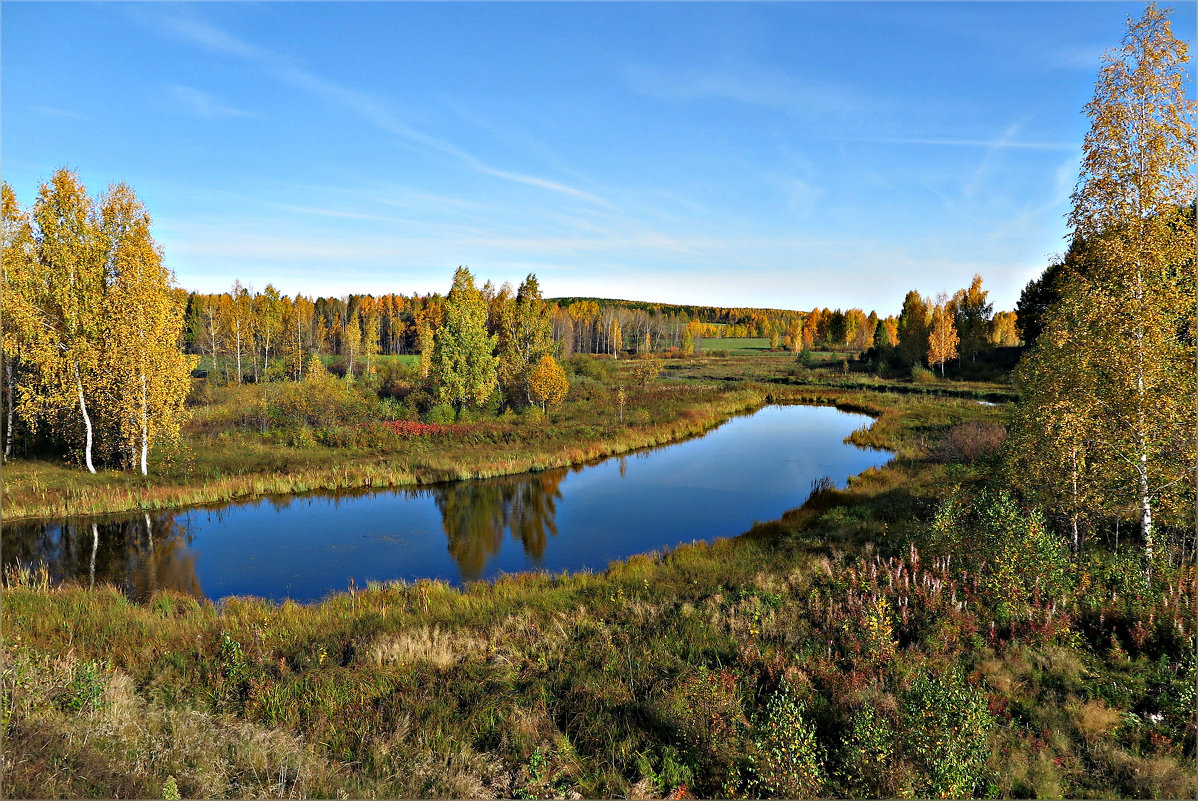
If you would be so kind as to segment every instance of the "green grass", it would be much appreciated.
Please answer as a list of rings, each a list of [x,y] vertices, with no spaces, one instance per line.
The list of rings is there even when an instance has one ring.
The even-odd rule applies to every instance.
[[[355,398],[340,382],[332,384],[311,426],[272,420],[271,411],[294,386],[265,384],[213,389],[193,411],[180,447],[156,451],[150,477],[130,471],[104,470],[92,475],[60,461],[13,459],[2,473],[6,519],[165,508],[263,495],[323,489],[400,486],[517,473],[583,463],[602,457],[661,444],[706,431],[732,414],[760,406],[765,394],[760,387],[702,386],[682,387],[665,382],[629,387],[622,423],[615,408],[616,383],[576,377],[571,402],[546,418],[538,414],[483,416],[461,429],[416,438],[394,434],[376,421],[405,413],[403,408]],[[623,362],[615,367],[617,380],[629,367]]]
[[[465,430],[427,437],[398,437],[373,421],[414,416],[411,406],[379,402],[365,384],[334,384],[313,403],[296,385],[288,383],[215,387],[198,381],[189,421],[179,446],[158,448],[152,455],[150,477],[126,470],[102,470],[95,476],[57,460],[16,458],[7,463],[1,477],[7,519],[166,508],[271,494],[360,487],[393,487],[472,477],[485,477],[574,464],[700,433],[734,414],[773,400],[817,398],[826,403],[863,390],[1001,400],[1013,397],[1002,385],[945,381],[925,386],[858,373],[843,374],[836,363],[811,369],[771,353],[745,354],[730,359],[709,356],[664,359],[661,377],[645,389],[630,382],[634,360],[606,361],[580,357],[567,404],[549,415],[483,414]],[[616,391],[627,386],[627,400],[622,423],[616,407]],[[312,422],[301,424],[294,416],[306,408]]]
[[[1136,598],[1117,556],[1096,548],[1073,568],[1076,581],[1062,598],[1034,600],[1031,617],[991,630],[996,611],[985,588],[992,572],[968,562],[971,550],[941,555],[928,534],[937,502],[958,487],[975,495],[994,471],[994,452],[945,458],[938,445],[966,424],[1001,425],[1003,410],[960,399],[778,386],[785,401],[832,402],[879,416],[852,440],[894,450],[895,461],[857,476],[846,490],[820,490],[806,505],[737,538],[630,558],[601,573],[564,576],[521,574],[456,590],[436,581],[370,586],[307,607],[234,598],[219,607],[168,592],[134,605],[113,589],[54,588],[38,573],[9,574],[3,604],[4,795],[15,797],[160,797],[173,785],[183,797],[315,796],[320,797],[662,797],[684,788],[697,796],[761,796],[803,787],[815,795],[887,797],[986,794],[1009,796],[1194,797],[1193,707],[1194,570],[1162,567]]]
[[[421,359],[420,354],[395,354],[391,355],[381,355],[376,357],[380,363],[389,363],[400,364],[414,368],[418,367]]]
[[[702,350],[725,350],[732,354],[753,354],[761,352],[770,352],[770,340],[766,338],[704,338],[702,342]]]

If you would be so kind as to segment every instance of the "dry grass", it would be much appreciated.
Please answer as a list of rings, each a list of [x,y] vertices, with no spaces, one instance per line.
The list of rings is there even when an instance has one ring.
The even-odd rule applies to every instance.
[[[128,673],[102,666],[94,672],[96,695],[76,710],[69,702],[81,679],[89,681],[94,665],[77,662],[72,656],[34,656],[25,650],[6,654],[5,689],[11,706],[4,758],[4,793],[6,797],[162,797],[166,777],[174,779],[182,797],[218,798],[301,797],[329,794],[345,780],[343,767],[318,754],[311,746],[288,732],[261,728],[232,717],[185,709],[169,709],[143,698]]]
[[[448,631],[437,626],[422,626],[414,630],[381,635],[374,640],[367,649],[368,658],[378,665],[407,665],[424,662],[443,669],[469,659],[478,659],[486,656],[488,643],[484,638],[459,631]]]
[[[1070,704],[1069,708],[1074,726],[1086,742],[1095,743],[1107,737],[1119,724],[1121,720],[1121,714],[1116,710],[1112,709],[1100,700],[1095,699],[1082,702],[1075,702]]]
[[[377,585],[308,606],[236,598],[218,607],[162,592],[138,606],[111,589],[55,588],[34,571],[10,573],[3,608],[4,796],[161,797],[170,781],[187,797],[666,797],[687,785],[692,793],[714,797],[754,793],[753,730],[783,676],[806,703],[831,781],[820,793],[851,796],[853,788],[834,784],[849,759],[841,741],[859,709],[873,710],[888,744],[883,795],[918,795],[925,778],[906,754],[902,722],[909,685],[920,673],[946,676],[959,667],[969,693],[979,693],[1000,721],[988,743],[991,773],[974,791],[1013,796],[1194,796],[1192,739],[1172,725],[1126,714],[1163,695],[1155,689],[1175,675],[1138,652],[1112,663],[1105,642],[1096,650],[1078,641],[1078,633],[988,632],[985,610],[944,561],[928,556],[918,571],[909,541],[948,482],[969,481],[968,467],[933,462],[925,445],[957,422],[990,419],[999,412],[966,402],[770,387],[774,400],[839,402],[881,415],[865,436],[898,452],[894,463],[744,536],[626,560],[597,575],[515,575],[457,590],[437,581]],[[884,660],[873,653],[863,612],[886,596],[895,648]]]

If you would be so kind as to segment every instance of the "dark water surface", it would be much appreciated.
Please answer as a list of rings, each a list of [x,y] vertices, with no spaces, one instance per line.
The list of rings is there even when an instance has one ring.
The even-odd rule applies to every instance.
[[[771,406],[730,421],[701,437],[581,467],[409,489],[274,497],[213,507],[63,520],[20,522],[2,527],[3,565],[46,563],[55,581],[112,582],[140,600],[162,587],[214,599],[240,594],[309,602],[354,584],[399,579],[440,578],[456,584],[523,570],[570,571],[604,569],[611,561],[696,540],[711,540],[743,533],[756,521],[774,520],[806,500],[814,481],[826,476],[841,486],[848,477],[891,459],[888,453],[857,448],[843,440],[871,419],[829,407]]]

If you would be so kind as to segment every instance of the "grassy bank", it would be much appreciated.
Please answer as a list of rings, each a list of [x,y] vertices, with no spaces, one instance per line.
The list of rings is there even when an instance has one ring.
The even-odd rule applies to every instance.
[[[408,486],[466,478],[496,476],[577,464],[701,434],[735,414],[753,409],[773,398],[786,402],[862,403],[859,390],[926,393],[938,390],[971,398],[1001,391],[993,385],[922,388],[900,381],[846,381],[833,366],[822,369],[794,368],[793,359],[769,355],[726,358],[704,356],[666,360],[661,379],[643,387],[628,381],[630,362],[579,361],[567,405],[545,416],[535,409],[523,414],[479,414],[468,423],[437,432],[416,434],[386,427],[389,420],[412,418],[412,408],[330,389],[339,404],[353,406],[348,418],[344,408],[335,407],[325,416],[307,409],[312,421],[296,423],[306,409],[296,402],[297,385],[214,387],[200,383],[181,442],[157,449],[147,478],[129,470],[102,470],[95,476],[57,459],[18,458],[8,461],[1,476],[6,520],[169,508],[296,492]],[[868,412],[882,414],[888,405],[873,403]],[[618,407],[618,390],[625,388],[625,407]]]
[[[381,488],[510,474],[582,463],[703,433],[735,414],[762,405],[766,393],[761,387],[658,387],[630,392],[622,423],[608,400],[582,402],[546,419],[538,414],[485,420],[431,434],[399,434],[380,425],[363,424],[337,433],[344,437],[333,446],[222,423],[212,427],[210,418],[242,406],[253,390],[227,391],[218,408],[194,419],[183,449],[169,455],[170,461],[147,478],[129,471],[104,471],[95,475],[49,461],[15,460],[5,467],[3,475],[6,519],[158,509],[273,494],[369,487]]]
[[[965,435],[998,423],[1000,411],[963,400],[796,391],[785,400],[837,401],[881,416],[853,438],[896,451],[891,465],[858,476],[845,491],[822,490],[801,508],[738,538],[631,558],[599,575],[518,575],[457,590],[436,582],[373,586],[309,606],[234,599],[219,607],[165,592],[138,606],[111,589],[49,588],[38,574],[10,575],[3,606],[5,794],[11,796],[403,797],[966,796],[1193,797],[1193,573],[1164,566],[1137,592],[1126,548],[1071,565],[1056,597],[1027,591],[1039,561],[1011,554],[1012,575],[978,565],[976,556],[1004,537],[960,515],[945,523],[936,499],[978,489],[993,466],[993,443]]]

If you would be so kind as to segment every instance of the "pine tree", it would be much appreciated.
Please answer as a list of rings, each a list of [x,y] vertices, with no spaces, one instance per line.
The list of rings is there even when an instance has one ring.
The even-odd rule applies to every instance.
[[[931,311],[928,304],[916,290],[907,292],[897,324],[898,347],[910,364],[922,364],[927,360],[929,334],[931,325]]]
[[[968,358],[972,360],[989,345],[989,337],[994,305],[987,302],[988,292],[982,289],[983,280],[980,274],[975,274],[970,287],[959,291],[953,300],[952,307],[955,327],[960,338],[960,354],[962,358]]]

